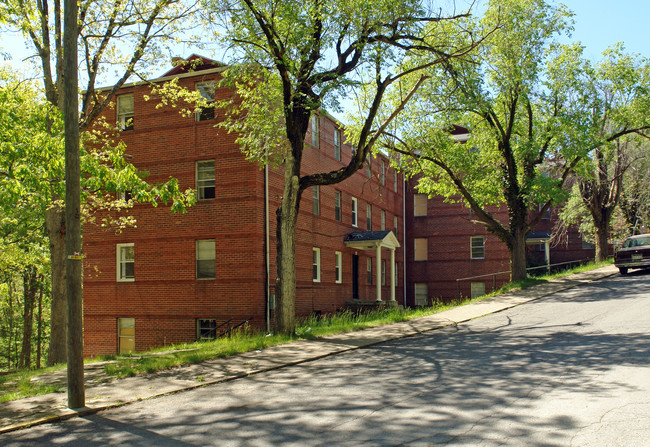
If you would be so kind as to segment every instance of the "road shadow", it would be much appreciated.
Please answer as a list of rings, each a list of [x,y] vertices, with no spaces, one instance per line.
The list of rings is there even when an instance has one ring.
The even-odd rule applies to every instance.
[[[304,446],[343,445],[498,445],[502,443],[537,447],[567,444],[566,433],[579,428],[579,421],[569,415],[553,414],[530,417],[538,399],[547,393],[578,393],[593,396],[614,396],[630,385],[623,381],[601,381],[594,378],[616,368],[648,368],[650,364],[650,342],[646,330],[627,333],[604,333],[580,322],[552,324],[518,324],[502,313],[495,317],[493,326],[465,324],[307,363],[149,402],[144,402],[59,425],[12,434],[5,445],[39,444],[62,440],[68,445],[101,445],[114,444],[172,446],[204,445],[237,446],[299,445]],[[608,301],[620,298],[620,288],[629,286],[643,293],[650,292],[647,275],[617,277],[592,285],[581,295],[562,294],[544,299],[545,303]],[[546,432],[544,442],[534,436]]]

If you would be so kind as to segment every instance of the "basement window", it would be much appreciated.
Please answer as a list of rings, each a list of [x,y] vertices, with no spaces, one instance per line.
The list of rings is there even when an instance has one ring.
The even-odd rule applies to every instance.
[[[198,341],[216,340],[216,329],[217,328],[216,319],[197,319],[196,322],[196,337]]]

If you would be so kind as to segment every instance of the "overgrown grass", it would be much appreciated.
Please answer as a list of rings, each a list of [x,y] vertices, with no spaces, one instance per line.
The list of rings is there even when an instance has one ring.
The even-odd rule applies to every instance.
[[[341,333],[408,320],[441,312],[448,309],[489,298],[493,296],[528,287],[577,273],[609,265],[611,262],[592,263],[554,274],[528,278],[519,282],[508,284],[496,291],[475,299],[463,298],[447,302],[436,302],[430,307],[406,309],[392,308],[379,309],[361,313],[355,313],[349,310],[330,315],[309,317],[300,321],[293,336],[267,334],[245,329],[237,332],[231,337],[208,342],[189,343],[159,348],[151,351],[124,356],[105,356],[93,359],[87,359],[86,363],[101,361],[108,361],[104,367],[104,372],[111,377],[120,378],[153,372],[168,368],[200,362],[206,360],[265,348],[302,339],[307,339]],[[64,390],[63,385],[41,383],[34,377],[49,372],[64,369],[66,365],[59,365],[54,367],[19,372],[0,376],[0,402]]]
[[[48,384],[38,380],[36,376],[61,369],[65,366],[55,366],[57,367],[43,368],[32,371],[22,371],[0,376],[0,403],[23,398],[60,391],[64,391],[64,386],[60,384]]]

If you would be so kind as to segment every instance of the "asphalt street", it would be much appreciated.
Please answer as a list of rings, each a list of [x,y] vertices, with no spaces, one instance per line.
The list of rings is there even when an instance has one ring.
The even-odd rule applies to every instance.
[[[625,277],[616,276],[556,294],[459,325],[232,381],[146,401],[55,424],[48,424],[1,435],[0,444],[7,446],[29,445],[264,446],[287,445],[314,446],[396,446],[464,445],[471,446],[650,446],[650,273],[635,272]]]

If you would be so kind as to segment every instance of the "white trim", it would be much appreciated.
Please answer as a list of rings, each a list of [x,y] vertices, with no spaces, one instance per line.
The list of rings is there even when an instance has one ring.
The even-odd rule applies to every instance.
[[[352,220],[352,226],[357,227],[358,225],[358,202],[357,198],[353,197],[352,198],[352,216],[351,214]]]
[[[483,236],[470,236],[470,259],[485,259],[485,255],[486,251],[485,246],[485,237]],[[474,246],[473,242],[474,240],[478,240],[480,239],[481,241],[481,248],[483,252],[483,256],[474,256]],[[477,250],[480,246],[476,246]]]
[[[133,265],[135,262],[134,243],[121,243],[116,245],[116,280],[119,282],[135,282],[135,272],[133,277],[126,277],[121,275],[122,260],[122,248],[133,248]]]
[[[313,282],[321,282],[321,267],[320,248],[313,247],[313,253],[312,274],[312,278]],[[315,277],[314,275],[315,272]]]
[[[342,283],[342,253],[337,251],[335,253],[335,283],[339,283],[338,284]]]

